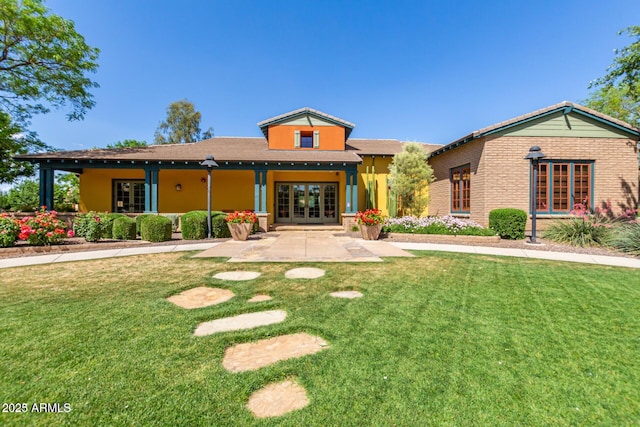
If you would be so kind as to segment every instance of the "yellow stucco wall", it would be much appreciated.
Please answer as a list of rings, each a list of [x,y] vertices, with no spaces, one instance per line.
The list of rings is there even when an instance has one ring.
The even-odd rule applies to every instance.
[[[382,211],[384,215],[388,215],[387,202],[387,179],[389,175],[389,166],[393,157],[381,157],[363,156],[363,163],[358,166],[358,210],[363,210],[366,208],[367,188],[367,180],[374,178],[375,188],[374,206]],[[372,172],[375,167],[375,176]],[[367,178],[367,167],[369,173]]]
[[[185,170],[160,170],[158,180],[158,210],[162,213],[183,213],[193,210],[205,210],[207,198],[207,171]],[[113,179],[128,179],[145,180],[144,171],[140,169],[85,169],[80,176],[80,208],[81,212],[94,211],[113,211]],[[212,210],[242,210],[254,208],[254,171],[217,171],[213,170],[212,175]],[[181,184],[181,191],[176,191],[176,184]]]
[[[85,169],[80,176],[79,210],[82,212],[95,211],[112,211],[113,188],[112,179],[144,179],[144,171],[141,169]]]
[[[162,213],[183,213],[193,210],[205,210],[207,196],[206,171],[196,170],[160,170],[158,182],[158,210]],[[86,169],[80,176],[80,210],[84,212],[91,211],[111,211],[113,207],[113,179],[129,179],[144,180],[144,171],[140,169]],[[212,210],[254,210],[254,182],[255,176],[253,171],[233,170],[213,170],[212,175]],[[275,212],[275,182],[338,182],[339,211],[343,213],[346,209],[345,187],[346,173],[342,171],[267,171],[267,211],[273,216]],[[391,162],[391,157],[379,157],[364,156],[363,164],[358,167],[358,208],[363,211],[366,206],[366,171],[368,166],[371,178],[371,167],[375,165],[375,194],[376,206],[388,216],[387,201],[387,178],[389,174],[388,167]],[[181,187],[181,191],[175,191],[178,183]]]

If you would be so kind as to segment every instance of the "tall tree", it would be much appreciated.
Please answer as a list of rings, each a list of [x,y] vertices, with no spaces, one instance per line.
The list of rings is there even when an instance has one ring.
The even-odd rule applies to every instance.
[[[125,148],[130,148],[145,147],[148,145],[146,141],[142,140],[128,139],[124,139],[126,140],[118,141],[112,144],[108,144],[106,148],[110,149]]]
[[[28,164],[13,162],[12,155],[52,149],[37,138],[36,133],[28,130],[29,118],[35,114],[48,112],[51,107],[60,108],[70,104],[71,110],[67,115],[69,120],[82,119],[88,109],[92,108],[95,103],[89,90],[99,86],[84,75],[97,70],[98,49],[88,46],[82,36],[75,31],[73,22],[51,13],[43,4],[43,0],[0,0],[0,182],[12,182],[20,176],[30,176],[34,168]]]
[[[6,113],[0,111],[0,183],[13,183],[18,177],[25,176],[31,176],[34,171],[33,165],[25,162],[18,162],[13,160],[13,156],[20,154],[25,154],[31,151],[45,150],[49,148],[36,137],[34,133],[24,130],[23,127],[12,121],[10,116]]]
[[[189,143],[204,139],[213,137],[213,127],[202,133],[200,127],[201,113],[195,110],[194,104],[185,99],[171,103],[167,108],[167,117],[157,128],[154,139],[156,144],[166,144]]]
[[[71,120],[82,119],[88,109],[92,108],[95,103],[89,90],[99,85],[86,77],[86,73],[96,71],[98,67],[97,61],[99,49],[88,46],[83,37],[76,32],[73,22],[51,13],[43,4],[43,0],[0,0],[0,108],[11,115],[15,121],[24,121],[34,114],[48,112],[50,106],[58,108],[70,104],[71,110],[66,117]]]
[[[590,83],[589,87],[601,87],[610,88],[616,86],[628,88],[630,97],[636,101],[640,101],[640,26],[632,26],[620,31],[619,35],[626,34],[635,39],[630,45],[623,48],[614,50],[615,56],[614,61],[607,69],[606,75]]]
[[[426,193],[428,185],[435,180],[432,168],[427,162],[427,155],[421,143],[410,143],[403,146],[403,151],[394,155],[390,168],[390,175],[391,187],[400,198],[403,210],[407,210],[410,214],[420,217],[428,204],[428,198]]]
[[[640,127],[640,99],[634,99],[631,94],[632,92],[625,84],[620,84],[609,87],[604,86],[592,92],[586,100],[582,101],[583,104],[598,111],[624,121],[636,127]]]

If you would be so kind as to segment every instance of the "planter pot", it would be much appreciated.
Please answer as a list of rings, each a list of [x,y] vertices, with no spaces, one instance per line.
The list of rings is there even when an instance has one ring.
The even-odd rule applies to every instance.
[[[247,240],[251,232],[253,225],[252,223],[226,223],[229,229],[233,240],[243,241]]]
[[[382,228],[382,224],[378,224],[374,225],[359,225],[361,232],[363,240],[377,240],[380,234]]]

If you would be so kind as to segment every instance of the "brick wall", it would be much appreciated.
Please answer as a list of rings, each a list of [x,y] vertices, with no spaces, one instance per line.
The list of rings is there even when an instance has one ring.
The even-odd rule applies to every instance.
[[[436,180],[429,187],[430,195],[429,214],[440,216],[450,214],[451,198],[450,169],[470,163],[471,173],[471,218],[477,221],[481,218],[480,214],[484,209],[485,174],[484,159],[483,153],[485,144],[483,140],[476,140],[428,160],[431,166],[432,166]]]
[[[524,159],[532,145],[540,146],[547,159],[570,160],[594,160],[594,202],[597,207],[610,200],[615,211],[619,212],[624,208],[637,206],[639,194],[639,181],[636,142],[629,139],[613,138],[536,137],[495,136],[474,141],[429,160],[438,181],[432,184],[430,213],[441,215],[449,213],[450,194],[449,169],[467,163],[471,163],[471,219],[484,225],[488,225],[488,214],[494,208],[511,207],[528,211],[529,201],[529,161]],[[542,220],[541,230],[548,221]]]

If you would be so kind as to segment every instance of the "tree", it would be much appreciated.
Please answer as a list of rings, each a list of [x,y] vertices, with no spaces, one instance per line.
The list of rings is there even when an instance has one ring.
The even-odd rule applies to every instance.
[[[122,141],[118,141],[113,144],[109,144],[106,148],[108,149],[127,148],[131,148],[144,147],[148,146],[147,142],[143,140],[127,139],[126,139]]]
[[[33,175],[34,170],[33,165],[25,162],[18,162],[13,160],[13,156],[39,150],[46,150],[50,148],[38,139],[33,132],[28,132],[16,123],[11,121],[10,115],[0,111],[0,183],[12,183],[19,177]]]
[[[626,34],[637,39],[630,45],[623,48],[614,50],[615,55],[614,62],[607,69],[608,73],[604,76],[590,83],[589,88],[601,86],[607,88],[615,86],[625,87],[629,89],[629,96],[635,101],[640,101],[640,26],[632,26],[620,31],[619,35]]]
[[[25,179],[15,185],[3,196],[0,204],[0,208],[14,211],[33,212],[39,208],[39,184],[37,180],[31,179]],[[56,181],[54,185],[54,208],[59,211],[73,211],[78,203],[79,195],[79,179],[77,175],[73,173],[65,173],[56,177]]]
[[[37,113],[45,113],[49,111],[48,105],[58,108],[70,104],[71,110],[67,116],[69,120],[82,119],[88,109],[92,108],[95,103],[89,90],[99,86],[84,75],[89,72],[95,72],[98,67],[97,61],[99,49],[88,46],[82,36],[75,31],[73,22],[51,13],[43,4],[43,0],[0,0],[0,108],[11,115],[14,120],[22,122]]]
[[[591,93],[589,97],[581,103],[593,109],[624,121],[636,127],[640,127],[640,100],[634,100],[631,94],[632,92],[624,83],[610,87],[604,86]]]
[[[416,143],[410,143],[403,146],[403,151],[394,155],[390,168],[390,182],[392,190],[399,196],[403,210],[407,210],[410,214],[420,217],[428,203],[428,198],[426,194],[426,190],[429,184],[435,180],[432,168],[427,164],[427,155],[423,148],[422,144]]]
[[[194,104],[187,100],[180,100],[170,104],[167,109],[167,116],[166,120],[160,123],[155,133],[155,144],[166,144],[189,143],[213,137],[213,128],[210,128],[202,134],[200,127],[201,113],[195,110]]]

